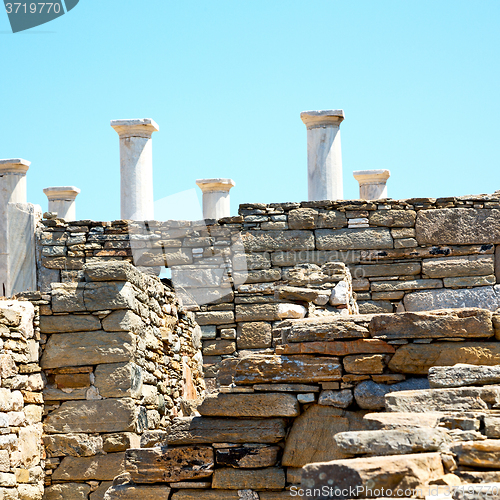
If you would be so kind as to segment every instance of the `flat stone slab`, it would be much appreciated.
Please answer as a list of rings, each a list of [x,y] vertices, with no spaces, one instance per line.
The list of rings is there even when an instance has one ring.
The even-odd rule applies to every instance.
[[[405,312],[396,314],[376,315],[370,320],[369,329],[371,337],[390,340],[397,339],[444,338],[454,338],[458,337],[471,338],[487,338],[494,335],[491,312],[485,309],[469,308],[459,310],[451,309],[428,312]]]
[[[244,417],[295,417],[299,415],[300,411],[299,404],[295,395],[279,393],[253,393],[249,394],[216,394],[208,395],[196,410],[203,416]]]
[[[438,366],[429,368],[428,378],[431,388],[462,387],[462,386],[481,385],[500,384],[500,365],[490,366],[480,366],[465,364],[457,364],[451,367],[445,366]]]
[[[409,454],[425,452],[438,451],[451,441],[447,431],[440,428],[414,428],[410,429],[386,430],[361,431],[357,432],[343,432],[335,435],[335,440],[340,449],[346,453],[356,455],[360,454],[376,456]]]
[[[257,490],[255,491],[268,490],[277,490],[285,488],[285,474],[283,469],[275,467],[252,470],[245,470],[230,468],[215,469],[212,484],[212,489]]]
[[[250,355],[238,361],[232,368],[234,375],[234,382],[239,385],[270,383],[308,383],[338,381],[342,378],[342,369],[338,359],[334,357],[294,356],[262,355]],[[223,361],[222,368],[227,361]]]
[[[246,252],[266,252],[280,250],[315,250],[314,236],[312,231],[295,230],[279,231],[269,230],[271,231],[263,231],[241,232],[241,238]]]
[[[363,418],[367,428],[371,430],[395,430],[409,428],[436,427],[440,420],[441,413],[431,413],[431,412],[423,414],[409,413],[393,413],[385,412],[383,413],[368,413]]]
[[[85,315],[75,315],[69,314],[67,315],[60,315],[40,316],[40,331],[43,333],[56,333],[79,332],[101,330],[101,323],[97,317],[91,314]]]
[[[319,498],[313,491],[325,487],[329,491],[332,486],[341,490],[345,488],[349,495],[336,498],[363,498],[371,496],[368,490],[402,490],[423,485],[444,475],[440,453],[421,453],[423,454],[403,455],[381,457],[359,458],[347,460],[335,460],[330,462],[309,464],[304,467],[302,476],[301,487],[309,491],[303,498],[310,500]]]
[[[500,308],[500,284],[493,286],[483,286],[465,289],[450,289],[430,290],[414,292],[406,294],[404,300],[404,304],[406,311],[414,312],[419,311],[427,311],[439,309],[472,307],[486,309],[494,311]]]
[[[183,489],[176,492],[172,494],[172,500],[242,500],[237,490],[223,490],[219,489],[215,490],[201,489],[194,489],[186,488],[188,489]],[[134,498],[137,500],[137,497]],[[167,500],[167,497],[164,498]]]
[[[392,412],[411,412],[420,413],[442,411],[453,411],[457,412],[464,411],[485,410],[489,409],[500,400],[500,386],[493,386],[457,388],[433,389],[414,391],[404,391],[387,394],[385,398],[386,410]]]
[[[167,448],[127,449],[125,463],[126,469],[134,483],[145,483],[176,482],[204,478],[212,475],[214,464],[214,451],[212,447],[204,446],[183,446],[185,447]]]
[[[428,259],[424,259],[422,263],[422,273],[431,278],[465,277],[476,276],[486,276],[494,274],[494,257],[491,253],[487,255],[473,255],[446,257]]]
[[[476,365],[484,365],[491,366],[500,364],[500,343],[496,342],[438,342],[429,344],[409,344],[401,346],[389,362],[389,369],[394,372],[400,373],[420,375],[426,375],[431,367],[436,366],[451,366],[461,363]]]
[[[280,323],[279,328],[282,333],[283,340],[290,343],[297,342],[332,341],[334,340],[364,338],[369,337],[369,333],[367,328],[350,318],[325,317],[327,318],[309,318],[296,321],[288,320]],[[364,322],[368,322],[371,317],[363,318]]]
[[[500,466],[500,440],[491,439],[480,441],[470,441],[455,443],[451,446],[452,452],[456,454],[460,465],[479,468],[485,468],[498,469]]]
[[[359,228],[355,229],[319,229],[315,231],[316,239],[316,248],[319,250],[335,250],[378,249],[393,248],[393,239],[389,229],[385,228]]]
[[[309,342],[285,344],[276,346],[275,349],[276,354],[320,354],[336,356],[344,356],[352,354],[376,354],[380,353],[387,354],[393,354],[395,351],[394,347],[380,339],[360,339],[351,341]]]
[[[452,209],[444,209],[422,210],[418,212],[415,226],[417,243],[424,246],[445,244],[454,245],[485,244],[500,244],[500,226],[498,222],[500,218],[500,209],[480,209],[454,208]]]
[[[203,417],[182,417],[174,419],[167,437],[168,445],[178,445],[212,443],[276,443],[285,437],[285,421],[279,418],[267,419],[227,419]]]
[[[86,481],[90,480],[107,481],[111,481],[117,476],[125,472],[125,453],[111,453],[111,454],[92,456],[94,457],[64,457],[62,461],[52,475],[53,481]]]
[[[114,485],[104,494],[104,500],[169,500],[171,489],[165,485],[137,485],[133,483],[127,483]],[[176,500],[180,500],[179,496]]]

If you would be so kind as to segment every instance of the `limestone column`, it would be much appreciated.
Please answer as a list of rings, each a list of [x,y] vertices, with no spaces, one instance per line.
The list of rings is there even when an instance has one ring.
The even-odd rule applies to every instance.
[[[308,201],[333,200],[343,199],[342,157],[341,155],[340,124],[344,119],[344,110],[322,110],[320,111],[306,111],[301,113],[301,118],[307,129],[308,182]]]
[[[158,125],[151,119],[131,119],[127,120],[111,120],[111,125],[119,135],[120,141],[121,200],[121,219],[141,221],[154,219],[153,177],[152,156],[152,133],[159,130]]]
[[[359,182],[360,194],[360,199],[367,200],[376,200],[378,199],[387,198],[387,181],[390,176],[390,170],[381,169],[379,170],[370,170],[354,171],[353,174],[354,178]]]
[[[229,190],[236,185],[232,179],[218,178],[213,179],[200,179],[195,182],[199,186],[203,193],[203,215],[204,219],[218,219],[230,216],[230,197]]]
[[[75,202],[76,196],[80,193],[80,189],[73,186],[65,186],[61,187],[49,187],[42,190],[46,195],[48,199],[48,211],[57,213],[59,218],[69,221],[76,221],[76,213]]]

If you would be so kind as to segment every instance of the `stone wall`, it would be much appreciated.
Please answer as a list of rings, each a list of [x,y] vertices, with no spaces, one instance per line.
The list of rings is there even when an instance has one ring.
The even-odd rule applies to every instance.
[[[433,367],[469,363],[468,368],[456,367],[432,378],[434,387],[451,387],[499,382],[497,366],[500,360],[500,316],[481,309],[454,309],[444,311],[345,317],[339,316],[284,321],[280,326],[283,342],[275,355],[255,354],[237,359],[224,359],[219,375],[222,386],[218,393],[208,395],[197,408],[198,416],[175,418],[169,430],[163,433],[144,433],[140,448],[127,450],[125,463],[126,473],[115,480],[114,486],[106,493],[105,500],[142,498],[146,499],[199,500],[227,499],[280,500],[294,496],[293,491],[301,485],[303,469],[307,464],[352,458],[359,453],[384,454],[435,452],[433,456],[420,455],[422,472],[415,478],[410,466],[413,458],[394,457],[371,470],[370,478],[383,483],[388,473],[396,483],[405,484],[404,477],[412,479],[406,487],[414,487],[424,481],[442,479],[446,472],[456,471],[459,462],[465,466],[459,470],[467,483],[478,469],[493,468],[493,458],[471,463],[475,455],[471,452],[466,463],[460,456],[465,445],[480,450],[485,436],[477,432],[485,416],[497,417],[498,386],[478,387],[429,392],[428,372]],[[357,431],[373,428],[374,423],[386,421],[388,429],[396,428],[400,425],[432,427],[412,434],[383,435],[368,451],[340,437],[357,436]],[[356,485],[357,475],[346,476],[341,471],[334,477],[317,476],[331,485]],[[382,410],[389,400],[389,411],[406,412],[391,419],[391,413],[367,416],[372,410]],[[486,374],[474,381],[476,365],[491,365],[477,371]],[[430,412],[410,419],[407,412]],[[497,443],[489,443],[488,451],[499,448]],[[395,400],[405,402],[395,410]],[[486,477],[499,479],[498,473]]]
[[[0,397],[0,497],[7,500],[41,500],[43,493],[44,471],[44,455],[42,443],[43,383],[38,362],[39,356],[39,331],[34,328],[35,309],[30,302],[13,300],[0,300],[0,374],[1,378]]]
[[[362,201],[316,202],[240,205],[239,216],[218,220],[197,221],[98,222],[84,221],[67,223],[59,219],[45,220],[39,232],[39,286],[43,291],[53,282],[77,282],[83,280],[82,268],[85,263],[112,260],[125,260],[159,274],[161,265],[171,268],[173,284],[185,307],[196,312],[196,320],[202,327],[207,378],[214,380],[217,365],[225,357],[236,357],[241,351],[266,352],[273,348],[277,340],[272,338],[272,328],[275,322],[285,319],[343,312],[356,313],[349,276],[344,279],[348,289],[347,298],[339,305],[333,290],[338,281],[332,280],[331,262],[344,262],[352,276],[352,285],[361,313],[428,310],[450,307],[484,307],[494,311],[500,307],[500,263],[500,196],[496,194],[456,198]]]
[[[84,265],[82,271],[83,283],[53,283],[50,289],[33,298],[39,308],[42,351],[40,364],[45,376],[44,442],[46,454],[46,500],[56,500],[64,498],[101,499],[111,480],[123,470],[125,449],[138,445],[141,434],[147,430],[165,429],[175,416],[182,415],[191,402],[205,393],[202,375],[201,332],[191,313],[181,311],[174,292],[161,283],[158,278],[144,275],[127,262],[100,262]]]

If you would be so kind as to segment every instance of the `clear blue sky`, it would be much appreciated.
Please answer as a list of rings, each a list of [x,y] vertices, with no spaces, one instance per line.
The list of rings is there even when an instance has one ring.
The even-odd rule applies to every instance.
[[[55,185],[75,185],[83,190],[77,200],[77,217],[104,220],[119,219],[119,162],[118,137],[109,124],[110,119],[153,117],[161,131],[153,135],[155,200],[194,188],[196,178],[231,177],[237,182],[231,193],[233,214],[239,203],[307,200],[306,157],[306,130],[299,117],[302,110],[343,108],[347,117],[341,126],[345,198],[358,198],[358,188],[352,170],[390,168],[389,195],[394,198],[462,195],[500,190],[499,146],[500,124],[500,4],[498,0],[467,1],[235,0],[174,1],[168,0],[82,0],[72,11],[50,23],[23,33],[11,34],[6,13],[0,12],[0,158],[21,157],[33,162],[28,173],[28,200],[48,208],[42,188]]]

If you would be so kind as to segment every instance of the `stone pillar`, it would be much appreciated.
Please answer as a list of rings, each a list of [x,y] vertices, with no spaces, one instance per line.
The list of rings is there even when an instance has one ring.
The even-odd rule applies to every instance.
[[[111,125],[119,135],[120,139],[121,200],[121,218],[125,220],[134,220],[138,221],[154,219],[153,177],[152,158],[152,133],[159,130],[158,125],[151,119],[132,119],[128,120],[111,120]]]
[[[323,110],[321,111],[306,111],[301,113],[301,118],[307,129],[308,182],[308,201],[334,200],[343,199],[342,156],[341,157],[340,124],[344,119],[344,110]]]
[[[27,203],[26,174],[30,166],[30,162],[23,159],[6,159],[4,160],[0,160],[0,206],[4,206],[8,203]]]
[[[353,174],[354,178],[359,182],[360,192],[360,199],[367,200],[375,200],[383,198],[387,198],[387,181],[390,176],[390,170],[381,169],[379,170],[370,170],[354,171]]]
[[[66,186],[62,187],[49,187],[42,190],[46,195],[48,199],[48,211],[57,213],[59,218],[69,221],[76,221],[76,213],[75,202],[76,196],[80,193],[80,189],[73,186]]]
[[[217,178],[212,179],[200,179],[195,182],[199,186],[203,193],[203,217],[206,219],[218,219],[230,216],[230,196],[229,192],[231,188],[235,186],[235,182],[231,179]]]

